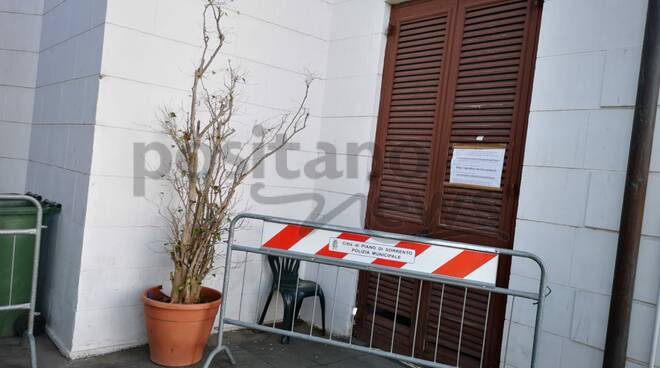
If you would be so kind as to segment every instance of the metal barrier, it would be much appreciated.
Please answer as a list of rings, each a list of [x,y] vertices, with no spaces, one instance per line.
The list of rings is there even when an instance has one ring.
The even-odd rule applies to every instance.
[[[412,236],[323,224],[252,214],[240,214],[232,220],[229,229],[223,285],[223,305],[220,311],[217,346],[206,359],[204,368],[208,368],[217,354],[225,352],[232,364],[237,364],[229,349],[223,342],[225,324],[326,344],[429,367],[447,368],[460,366],[461,346],[468,289],[488,293],[487,309],[490,307],[492,293],[513,297],[512,307],[516,297],[532,300],[536,306],[530,364],[532,368],[536,367],[546,284],[546,270],[540,258],[528,252],[452,242]],[[242,320],[245,289],[248,257],[250,253],[259,255],[280,257],[318,265],[316,276],[316,295],[318,291],[320,265],[337,266],[335,289],[336,293],[340,268],[377,273],[378,278],[369,341],[357,342],[353,339],[354,320],[350,319],[350,331],[346,339],[333,338],[333,325],[337,298],[333,301],[329,336],[315,336],[313,332],[317,303],[314,297],[310,331],[296,331],[294,327],[296,315],[294,308],[293,321],[284,318],[284,329],[276,328],[275,321],[268,325]],[[393,351],[397,323],[392,326],[390,351],[379,349],[373,346],[375,313],[381,277],[398,277],[394,315],[394,322],[397,318],[402,278],[411,279],[443,285],[438,312],[437,334],[435,340],[435,351],[432,359],[415,355],[420,302],[418,297],[413,333],[412,354],[408,355]],[[456,360],[456,366],[437,361],[440,326],[445,285],[465,288]],[[500,256],[525,258],[538,264],[540,274],[537,292],[511,289],[496,286],[497,264]],[[238,318],[227,317],[230,281],[233,252],[245,253],[243,272],[238,301]],[[235,233],[238,223],[245,220],[263,221],[262,241],[259,247],[235,244]],[[456,272],[455,259],[466,259],[471,268],[466,272]],[[255,317],[259,315],[263,270],[260,269],[257,301]],[[280,266],[277,284],[273,275],[273,288],[277,285],[277,293],[281,292],[282,267]],[[295,295],[297,299],[299,282],[295,281]],[[487,316],[483,328],[485,338],[488,321]],[[483,366],[483,351],[478,366]],[[277,316],[278,305],[276,300],[275,311]]]
[[[12,240],[12,255],[10,275],[10,292],[8,305],[0,306],[0,312],[14,310],[28,310],[28,324],[25,336],[28,340],[30,352],[31,368],[37,368],[37,363],[35,339],[33,334],[37,285],[39,262],[40,244],[43,214],[42,207],[39,201],[31,196],[23,195],[0,195],[0,200],[23,200],[31,202],[36,207],[36,212],[35,227],[26,229],[0,229],[0,236],[9,236]],[[12,304],[12,292],[14,269],[14,258],[16,246],[16,237],[30,235],[34,236],[34,252],[30,300],[28,303]]]

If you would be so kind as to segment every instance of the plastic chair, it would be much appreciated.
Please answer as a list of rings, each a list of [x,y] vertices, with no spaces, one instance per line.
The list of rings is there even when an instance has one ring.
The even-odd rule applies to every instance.
[[[272,256],[268,256],[268,262],[273,276],[273,280],[271,290],[258,323],[262,324],[273,296],[278,290],[282,297],[284,306],[283,317],[284,329],[291,331],[294,322],[298,320],[302,303],[305,298],[318,296],[321,308],[322,326],[322,331],[325,336],[326,331],[325,324],[325,299],[321,287],[314,282],[301,279],[298,276],[300,260],[291,259]],[[282,336],[281,343],[285,344],[289,342],[289,336]],[[295,318],[294,315],[294,306],[295,308]]]

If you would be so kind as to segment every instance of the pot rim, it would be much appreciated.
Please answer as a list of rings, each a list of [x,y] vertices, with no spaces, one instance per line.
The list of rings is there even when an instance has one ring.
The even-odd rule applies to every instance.
[[[202,289],[209,290],[215,293],[217,293],[218,297],[217,299],[210,302],[195,304],[176,304],[163,302],[152,299],[147,296],[148,292],[155,289],[159,291],[162,287],[162,285],[149,288],[144,291],[141,296],[143,303],[150,306],[163,309],[176,310],[200,310],[211,309],[216,307],[220,305],[222,301],[222,293],[215,289],[207,287],[202,287]]]

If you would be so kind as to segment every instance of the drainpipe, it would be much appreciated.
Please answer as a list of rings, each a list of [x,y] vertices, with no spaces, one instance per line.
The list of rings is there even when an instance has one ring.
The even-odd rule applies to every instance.
[[[625,366],[635,278],[650,162],[660,82],[660,0],[649,0],[642,51],[641,61],[629,154],[627,172],[619,232],[618,244],[604,356],[603,368],[621,368]]]

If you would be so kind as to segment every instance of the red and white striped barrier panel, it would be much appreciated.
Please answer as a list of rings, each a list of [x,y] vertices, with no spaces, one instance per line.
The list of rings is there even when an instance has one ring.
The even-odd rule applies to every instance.
[[[491,284],[495,284],[497,275],[498,255],[495,254],[420,243],[416,243],[372,237],[360,234],[346,233],[295,225],[264,222],[261,247],[312,255],[327,257],[439,275]]]

